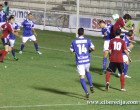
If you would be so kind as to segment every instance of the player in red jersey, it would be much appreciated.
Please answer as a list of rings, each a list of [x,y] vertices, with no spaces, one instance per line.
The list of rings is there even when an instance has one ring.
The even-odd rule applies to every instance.
[[[8,22],[7,22],[0,27],[1,29],[2,31],[3,29],[3,35],[2,33],[1,39],[5,48],[5,49],[0,51],[0,56],[1,54],[0,61],[1,62],[3,62],[3,60],[7,54],[7,53],[11,51],[11,49],[9,39],[9,35],[11,32],[15,35],[21,38],[22,36],[17,34],[16,31],[15,33],[11,25],[13,22],[14,24],[14,18],[15,17],[11,16],[8,18]]]
[[[131,18],[132,17],[128,14],[125,14],[122,19],[121,16],[116,22],[113,27],[113,35],[116,36],[116,33],[115,33],[117,29],[125,28],[123,29],[127,30],[133,30],[131,29],[126,26],[125,27],[125,23],[127,23]]]
[[[124,41],[120,38],[121,30],[122,29],[117,29],[116,32],[116,37],[111,40],[110,43],[109,47],[110,59],[110,63],[108,69],[107,67],[106,80],[106,90],[110,89],[109,88],[109,84],[110,76],[111,72],[115,72],[117,68],[119,71],[120,74],[121,72],[120,82],[121,80],[121,91],[126,91],[124,88],[124,69],[123,58],[123,54],[122,56],[123,51],[125,52],[128,57],[130,61],[131,62],[132,62],[126,47],[125,41]]]

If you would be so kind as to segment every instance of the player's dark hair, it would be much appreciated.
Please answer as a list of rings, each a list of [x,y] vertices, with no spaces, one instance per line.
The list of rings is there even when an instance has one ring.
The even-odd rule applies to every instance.
[[[127,36],[131,37],[133,34],[133,30],[130,30],[127,34]]]
[[[4,7],[3,6],[1,3],[0,6]]]
[[[9,3],[5,1],[4,3],[7,7],[8,4]]]
[[[84,29],[83,28],[79,28],[78,30],[78,34],[79,36],[84,35]]]
[[[121,34],[121,29],[117,29],[116,32],[116,36],[120,36]]]
[[[14,17],[16,16],[14,15],[9,15]]]
[[[15,16],[11,15],[10,16],[8,19],[9,22],[10,20],[15,18],[13,17]]]
[[[32,13],[28,13],[28,17],[30,15],[32,15]]]
[[[104,23],[105,25],[105,21],[101,20],[100,19],[99,24]]]
[[[131,18],[132,17],[128,14],[126,14],[122,17],[125,19],[130,20]]]

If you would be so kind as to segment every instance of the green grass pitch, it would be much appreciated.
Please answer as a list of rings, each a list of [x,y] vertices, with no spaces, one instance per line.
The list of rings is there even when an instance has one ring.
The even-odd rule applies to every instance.
[[[18,52],[20,48],[21,40],[17,37],[15,47],[16,51],[16,55],[19,59],[19,61],[14,61],[11,53],[7,55],[3,63],[0,64],[0,110],[56,110],[54,109],[61,110],[112,110],[139,110],[140,106],[139,105],[97,105],[95,104],[91,105],[87,105],[87,101],[82,99],[85,99],[85,94],[80,84],[79,77],[77,71],[76,72],[75,58],[74,54],[70,54],[69,50],[72,40],[75,39],[75,34],[37,30],[38,35],[37,40],[38,38],[38,43],[40,47],[40,51],[44,54],[40,55],[35,53],[35,49],[33,43],[28,41],[27,45],[25,47],[22,56]],[[99,37],[87,36],[86,37],[90,38],[96,47],[95,51],[91,53],[91,67],[90,72],[92,76],[93,82],[95,89],[95,93],[90,95],[90,101],[102,101],[106,100],[111,101],[116,101],[120,100],[127,101],[140,101],[140,55],[140,42],[136,43],[134,48],[130,54],[134,63],[130,64],[128,73],[133,79],[125,79],[125,86],[126,92],[120,92],[120,79],[116,77],[117,73],[111,75],[110,88],[109,92],[105,92],[105,75],[100,75],[102,68],[103,44],[103,39]],[[1,43],[0,49],[4,48]],[[87,85],[88,89],[89,91],[89,85]]]

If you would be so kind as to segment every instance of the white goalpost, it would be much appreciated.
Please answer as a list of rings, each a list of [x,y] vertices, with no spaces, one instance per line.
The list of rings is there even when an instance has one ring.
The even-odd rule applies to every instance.
[[[78,31],[77,33],[79,26],[79,8],[80,2],[79,1],[81,0],[77,0],[77,14],[76,27],[76,37],[78,37]]]

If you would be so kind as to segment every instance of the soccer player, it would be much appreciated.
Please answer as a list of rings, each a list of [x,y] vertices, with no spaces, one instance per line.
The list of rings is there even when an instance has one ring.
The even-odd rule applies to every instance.
[[[3,9],[6,14],[9,15],[9,9],[8,2],[5,1],[4,4],[5,5]]]
[[[125,24],[126,26],[127,27],[133,30],[135,29],[135,25],[131,20],[130,22],[131,18],[131,15],[130,18]],[[124,36],[127,35],[128,31],[129,30],[125,30],[123,26],[121,29],[122,30],[122,34],[120,34]],[[134,36],[129,38],[131,39],[129,40],[132,40]]]
[[[3,9],[3,5],[0,4],[0,26],[4,24],[6,22],[6,18],[7,16]]]
[[[133,37],[134,35],[133,31],[131,29],[127,34],[127,36],[124,36],[123,40],[125,41],[128,52],[129,51],[134,47],[132,43],[129,42],[137,43],[135,41],[131,40],[130,41],[130,37]],[[124,72],[125,78],[131,78],[131,76],[128,76],[127,73],[128,69],[129,61],[128,57],[124,51],[123,54],[123,58],[125,71]],[[120,78],[120,73],[118,75]]]
[[[84,38],[84,30],[83,28],[79,28],[78,31],[79,38],[75,39],[72,43],[70,48],[70,52],[72,53],[75,52],[75,53],[77,68],[78,74],[79,72],[80,80],[81,84],[86,94],[86,100],[90,99],[89,98],[89,94],[87,88],[85,78],[84,80],[85,74],[89,82],[90,88],[90,90],[93,94],[94,90],[92,82],[91,74],[89,73],[90,63],[90,52],[95,50],[95,46],[93,44],[90,39]]]
[[[118,71],[119,69],[119,73],[121,73],[120,79],[121,83],[121,91],[126,91],[124,88],[125,79],[124,74],[124,69],[123,58],[123,54],[122,56],[123,51],[125,52],[128,57],[130,61],[131,62],[132,62],[126,47],[125,41],[123,41],[120,37],[121,33],[121,29],[117,29],[115,35],[117,36],[111,40],[110,43],[109,47],[110,59],[109,67],[107,68],[106,79],[106,90],[110,89],[109,88],[109,84],[110,76],[111,72],[115,72],[117,67]]]
[[[37,41],[35,36],[37,36],[37,34],[34,28],[34,24],[32,20],[32,15],[30,12],[28,15],[28,18],[21,23],[21,26],[23,26],[23,35],[22,42],[23,42],[21,46],[21,48],[19,52],[21,55],[23,51],[23,49],[27,41],[29,40],[34,42],[34,45],[37,53],[41,55],[42,53],[38,50],[38,46]]]
[[[12,33],[17,36],[21,38],[23,36],[16,34],[18,33],[15,33],[11,25],[12,24],[14,23],[14,18],[15,17],[11,16],[8,18],[8,22],[7,22],[0,27],[1,29],[2,31],[3,29],[3,35],[2,33],[1,39],[3,43],[5,49],[0,51],[1,57],[0,58],[0,62],[3,62],[3,60],[7,54],[7,53],[11,51],[11,45],[10,47],[9,37],[10,33]]]
[[[104,51],[103,64],[103,70],[102,74],[104,74],[106,71],[107,58],[109,49],[109,45],[111,38],[111,33],[113,25],[111,24],[106,24],[102,19],[99,23],[99,24],[102,29],[101,32],[102,30],[102,36],[104,40],[105,38],[104,45]]]
[[[10,33],[9,38],[10,45],[12,49],[12,54],[15,60],[18,61],[18,59],[15,54],[14,43],[15,45],[15,35],[12,33]],[[17,23],[15,22],[11,24],[13,29],[14,29],[14,33],[15,32],[18,34],[20,31],[20,29]],[[10,15],[14,17],[14,22],[15,20],[15,16],[14,15]]]
[[[118,29],[125,28],[123,29],[130,31],[128,30],[132,30],[132,29],[127,27],[125,24],[126,23],[131,19],[131,16],[129,14],[125,14],[122,19],[121,17],[120,17],[113,26],[113,35],[115,38],[116,34],[117,33],[115,33],[117,29]]]

